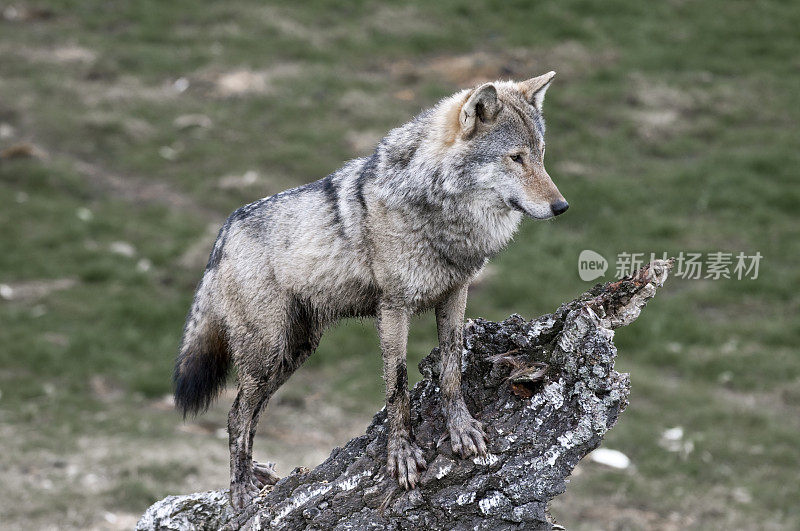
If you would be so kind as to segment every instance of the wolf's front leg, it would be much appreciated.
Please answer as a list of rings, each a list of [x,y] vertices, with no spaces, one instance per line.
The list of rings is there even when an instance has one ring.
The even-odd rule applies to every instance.
[[[472,455],[486,455],[486,437],[480,422],[474,419],[469,412],[463,399],[461,387],[461,375],[463,340],[463,324],[467,298],[468,284],[455,289],[436,309],[436,313],[441,359],[440,389],[444,414],[447,420],[447,425],[453,451],[459,453],[464,457]]]
[[[378,327],[384,364],[384,379],[386,387],[386,405],[389,424],[389,430],[387,446],[387,473],[396,478],[401,487],[412,490],[419,481],[420,473],[427,466],[421,450],[413,441],[409,417],[409,397],[407,385],[406,350],[409,321],[409,312],[401,308],[384,307],[380,310],[378,318]]]

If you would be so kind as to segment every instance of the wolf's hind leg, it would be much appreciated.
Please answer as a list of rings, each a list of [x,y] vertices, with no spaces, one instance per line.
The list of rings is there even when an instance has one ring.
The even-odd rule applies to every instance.
[[[268,397],[268,384],[262,379],[243,373],[239,377],[239,391],[229,414],[228,425],[230,453],[231,483],[231,502],[234,508],[240,509],[247,505],[258,494],[259,485],[255,482],[252,469],[252,441],[250,435],[254,414]]]
[[[318,344],[322,331],[322,326],[307,319],[303,310],[293,308],[294,321],[288,322],[278,340],[273,339],[270,349],[263,343],[260,351],[268,354],[248,358],[239,364],[240,376],[240,390],[229,417],[229,433],[231,453],[231,499],[234,507],[240,508],[248,504],[264,485],[274,485],[280,479],[271,463],[259,463],[252,460],[253,443],[259,419],[269,400],[274,393],[312,353]]]
[[[258,408],[254,413],[250,428],[249,439],[249,445],[251,453],[259,419],[267,405],[269,399],[274,392],[304,363],[317,347],[322,334],[323,325],[312,320],[302,308],[294,308],[295,320],[291,323],[289,332],[286,342],[286,349],[290,354],[281,359],[269,381],[271,389]],[[263,463],[253,461],[253,472],[254,478],[261,486],[274,485],[280,478],[275,470],[274,463],[268,461]]]
[[[276,484],[280,478],[275,470],[275,464],[269,461],[262,463],[252,460],[252,466],[253,478],[259,487]],[[253,441],[257,429],[257,425],[261,415],[266,407],[268,401],[272,393],[268,393],[263,398],[253,415],[250,426],[248,443],[250,450],[251,460],[252,458]],[[279,384],[274,387],[276,389],[281,385]]]

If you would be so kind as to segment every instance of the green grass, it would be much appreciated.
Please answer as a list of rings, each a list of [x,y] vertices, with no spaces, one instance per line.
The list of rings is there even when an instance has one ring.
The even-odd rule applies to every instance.
[[[352,133],[378,136],[482,73],[522,78],[553,69],[560,72],[547,96],[548,169],[572,208],[555,222],[526,222],[510,248],[494,261],[495,273],[471,293],[467,315],[501,319],[513,311],[534,318],[589,287],[577,275],[578,252],[591,248],[612,261],[619,252],[760,252],[764,256],[758,280],[672,281],[632,327],[618,331],[619,366],[633,376],[633,402],[606,443],[632,457],[636,473],[622,474],[591,468],[575,479],[567,496],[579,506],[596,496],[653,514],[661,524],[677,511],[689,514],[688,527],[800,527],[796,483],[800,372],[800,269],[800,188],[797,184],[800,75],[798,68],[800,6],[780,1],[705,3],[568,0],[559,2],[412,2],[399,6],[377,2],[134,2],[36,2],[51,16],[32,20],[0,20],[0,123],[14,128],[0,148],[28,140],[48,152],[47,159],[0,160],[0,282],[12,286],[68,277],[75,286],[28,298],[0,302],[0,424],[31,441],[3,463],[22,462],[36,451],[57,452],[89,434],[119,435],[152,446],[169,439],[178,420],[169,413],[141,412],[142,404],[170,392],[169,373],[185,314],[203,265],[185,254],[239,204],[325,175],[356,154]],[[372,324],[352,322],[329,331],[309,366],[331,376],[335,396],[364,399],[367,409],[381,402],[380,359]],[[144,463],[105,488],[102,503],[135,512],[183,479],[172,476],[162,485]],[[224,96],[216,83],[221,74],[239,70],[263,72],[261,90]],[[427,315],[415,321],[408,354],[415,363],[435,344],[435,324]],[[657,445],[662,430],[683,425],[695,448],[683,458]],[[97,376],[120,392],[115,419],[103,418],[109,406],[92,385]],[[261,176],[256,185],[222,189],[218,179],[252,170]],[[213,126],[180,128],[172,122],[185,114],[206,114]],[[15,506],[16,518],[47,518],[47,508]],[[447,59],[473,54],[482,59],[466,69]],[[131,243],[134,257],[110,252],[115,241]],[[557,508],[566,524],[580,524],[567,505]],[[752,502],[730,501],[735,489],[746,489]],[[184,93],[173,88],[179,77],[190,82]],[[70,60],[67,46],[85,55]],[[170,161],[158,153],[171,147]],[[193,469],[171,471],[183,477]]]

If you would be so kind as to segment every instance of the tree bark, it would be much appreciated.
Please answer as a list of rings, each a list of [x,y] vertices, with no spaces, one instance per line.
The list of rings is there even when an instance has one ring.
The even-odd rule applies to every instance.
[[[614,426],[629,402],[629,376],[614,371],[615,349],[612,330],[633,322],[667,277],[673,261],[657,260],[619,281],[599,284],[573,301],[563,304],[553,313],[528,321],[514,314],[499,324],[481,319],[469,320],[464,329],[463,392],[471,413],[484,424],[490,443],[487,457],[464,459],[452,454],[440,405],[438,389],[439,353],[436,348],[419,365],[423,378],[411,392],[411,418],[415,439],[424,452],[428,467],[417,490],[404,491],[385,473],[386,433],[386,410],[378,412],[364,434],[333,450],[329,458],[313,470],[297,469],[271,487],[266,488],[251,506],[236,514],[227,503],[227,491],[213,491],[183,496],[170,496],[150,507],[136,526],[138,530],[163,529],[356,529],[392,530],[403,529],[552,529],[554,524],[548,512],[548,501],[565,491],[566,481],[577,463],[600,444],[605,433]]]

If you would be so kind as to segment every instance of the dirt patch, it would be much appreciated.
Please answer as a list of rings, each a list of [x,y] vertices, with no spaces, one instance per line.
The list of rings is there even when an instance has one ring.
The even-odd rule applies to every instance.
[[[369,93],[363,90],[357,89],[351,89],[345,91],[340,97],[337,103],[338,109],[342,112],[357,118],[371,118],[374,120],[376,116],[384,115],[387,105],[387,96],[384,92],[377,91]],[[373,134],[379,134],[376,130]]]
[[[201,92],[210,97],[227,98],[270,94],[275,92],[275,84],[281,81],[295,78],[301,75],[304,71],[301,65],[293,63],[280,63],[264,69],[253,69],[242,67],[231,70],[221,71],[217,69],[208,69],[194,73],[187,78],[187,88]]]
[[[266,93],[268,88],[267,79],[267,74],[264,72],[257,72],[241,69],[235,71],[222,74],[215,81],[216,88],[220,95],[225,96],[236,96],[253,93]]]
[[[249,188],[255,186],[263,186],[267,183],[257,170],[249,170],[241,174],[232,174],[221,177],[218,182],[218,188],[225,190],[240,190]]]
[[[103,402],[110,402],[118,400],[123,397],[124,391],[122,387],[118,385],[106,376],[100,375],[93,375],[89,381],[89,386],[94,397]]]
[[[52,47],[19,47],[3,46],[3,53],[12,53],[24,58],[29,61],[53,64],[86,63],[87,64],[92,63],[96,60],[97,56],[96,52],[88,48],[75,44],[65,44]]]
[[[62,86],[73,93],[76,98],[88,107],[97,107],[107,103],[118,103],[132,101],[147,101],[161,104],[165,104],[177,98],[183,92],[176,87],[174,81],[166,80],[162,83],[155,85],[146,84],[136,77],[129,75],[102,77],[96,79],[74,78],[65,77]]]
[[[0,151],[0,159],[6,159],[4,160],[31,158],[38,159],[48,159],[48,153],[38,146],[28,142],[20,142],[12,145]]]
[[[55,12],[48,8],[33,6],[21,3],[16,3],[2,8],[1,19],[11,22],[31,22],[51,19],[55,16]]]
[[[201,114],[185,114],[175,118],[173,124],[177,129],[182,130],[194,128],[208,129],[213,127],[213,121],[207,115]]]
[[[14,283],[6,283],[0,284],[0,298],[10,301],[34,301],[45,297],[53,292],[69,289],[77,285],[78,281],[72,278],[62,278],[60,279],[51,279],[33,280]]]
[[[643,138],[652,140],[680,132],[681,128],[680,119],[681,113],[690,110],[695,103],[690,95],[675,88],[663,84],[659,84],[640,78],[636,78],[635,89],[629,101],[636,107],[631,111],[632,118],[636,124],[638,134]]]
[[[564,160],[556,163],[556,170],[558,174],[565,174],[591,178],[595,172],[589,166],[580,162],[571,160]]]
[[[687,131],[697,120],[697,112],[703,110],[720,110],[725,103],[724,98],[712,99],[711,94],[701,85],[684,88],[648,78],[639,74],[631,75],[631,91],[628,96],[628,102],[631,106],[629,116],[636,126],[638,135],[644,139],[654,141]]]
[[[479,51],[458,55],[440,55],[418,61],[402,60],[391,65],[389,69],[392,76],[396,79],[407,84],[425,80],[442,80],[459,87],[467,87],[498,79],[510,79],[523,80],[555,69],[559,76],[569,78],[578,77],[595,70],[601,66],[611,64],[617,60],[617,54],[612,50],[591,50],[580,43],[569,41],[548,49],[516,49],[500,51]]]
[[[226,426],[228,411],[236,391],[229,387],[210,411],[195,420],[183,423],[169,397],[144,403],[121,393],[111,381],[97,376],[90,381],[91,392],[106,405],[100,413],[83,412],[87,419],[120,418],[136,415],[138,428],[131,432],[100,431],[71,438],[65,431],[64,451],[53,451],[53,444],[35,444],[38,436],[35,428],[0,423],[0,444],[4,449],[0,461],[4,484],[15,486],[0,498],[0,512],[3,516],[3,527],[32,529],[130,529],[150,502],[167,495],[228,487],[229,461]],[[322,374],[309,370],[301,370],[273,398],[261,421],[254,452],[256,459],[275,462],[279,474],[286,474],[297,466],[313,467],[327,458],[333,448],[362,433],[369,421],[372,407],[360,405],[362,413],[352,413],[331,389]]]

